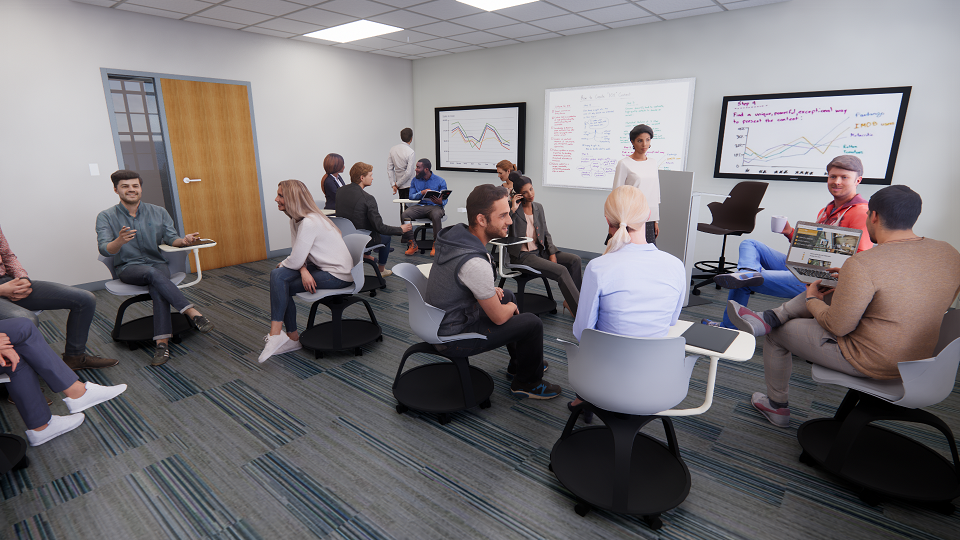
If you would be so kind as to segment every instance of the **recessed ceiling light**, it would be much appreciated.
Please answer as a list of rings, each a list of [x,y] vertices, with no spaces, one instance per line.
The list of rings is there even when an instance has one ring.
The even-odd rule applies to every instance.
[[[365,20],[359,20],[353,22],[305,34],[304,37],[319,39],[344,43],[403,30],[402,28]]]
[[[457,0],[460,2],[488,11],[494,11],[519,5],[530,3],[539,0]]]

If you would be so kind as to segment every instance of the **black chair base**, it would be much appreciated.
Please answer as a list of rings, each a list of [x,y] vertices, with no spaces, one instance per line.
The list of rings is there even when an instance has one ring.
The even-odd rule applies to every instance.
[[[439,353],[433,345],[426,343],[419,343],[413,345],[406,350],[401,360],[393,386],[393,393],[398,402],[396,409],[400,415],[410,409],[431,413],[437,413],[439,424],[447,424],[450,420],[449,413],[456,412],[478,406],[482,409],[491,407],[490,397],[493,393],[494,385],[492,377],[484,371],[470,364],[467,357],[446,357]],[[403,368],[409,356],[416,353],[429,354],[446,358],[451,361],[422,365],[403,373]]]
[[[659,515],[680,505],[688,495],[691,485],[689,470],[680,456],[672,421],[667,417],[626,415],[603,410],[585,403],[574,409],[560,438],[552,449],[550,468],[561,482],[578,500],[574,510],[583,517],[594,507],[625,514],[640,515],[651,529],[659,529],[662,525]],[[658,418],[662,420],[669,445],[664,444],[649,436],[639,432],[645,425]],[[573,430],[579,413],[593,410],[605,425]]]
[[[516,297],[518,310],[522,313],[532,313],[538,315],[545,313],[557,314],[556,301],[553,296],[552,291],[547,279],[541,275],[535,275],[521,272],[521,274],[512,278],[516,281],[517,285]],[[526,283],[537,278],[542,279],[548,296],[531,293],[524,293]],[[506,281],[506,278],[501,278],[498,286],[502,289]]]
[[[421,255],[434,248],[434,239],[426,239],[426,233],[428,229],[432,230],[432,224],[425,224],[418,226],[414,233],[414,239]]]
[[[373,267],[375,275],[366,274],[364,284],[359,293],[369,292],[371,297],[375,297],[378,289],[386,289],[386,281],[382,276],[377,262],[366,258],[364,258],[364,263]]]
[[[955,441],[949,427],[933,414],[919,409],[906,409],[855,390],[850,390],[838,409],[835,417],[810,420],[799,426],[797,437],[803,451],[799,460],[808,465],[820,467],[850,484],[861,499],[868,504],[875,505],[887,499],[908,501],[948,515],[953,513],[954,505],[950,502],[960,495],[960,462]],[[937,428],[946,436],[954,461],[953,465],[937,452],[910,438],[881,427],[867,424],[877,420],[890,420],[920,423]]]
[[[322,358],[324,352],[330,352],[353,349],[355,356],[362,356],[362,346],[375,341],[382,341],[382,331],[368,302],[360,297],[339,295],[318,299],[312,305],[306,329],[300,334],[300,342],[303,347],[313,351],[316,359]],[[371,320],[353,319],[342,319],[344,309],[355,303],[363,303]],[[332,320],[319,324],[314,324],[318,308],[321,303],[331,310]]]
[[[18,470],[23,469],[29,466],[29,459],[26,455],[27,443],[25,439],[16,435],[3,433],[5,434],[0,434],[0,474],[4,474],[11,470]]]
[[[153,341],[154,334],[153,316],[147,316],[123,323],[123,317],[127,308],[136,303],[147,301],[151,301],[149,294],[142,294],[130,298],[124,301],[118,309],[113,330],[111,334],[112,339],[116,342],[126,343],[131,351],[137,349],[141,343]],[[171,312],[172,334],[171,342],[180,343],[182,339],[181,335],[193,329],[187,317],[181,313]]]

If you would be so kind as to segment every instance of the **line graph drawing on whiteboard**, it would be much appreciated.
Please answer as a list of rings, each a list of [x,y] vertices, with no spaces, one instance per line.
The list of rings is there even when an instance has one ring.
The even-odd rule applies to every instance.
[[[798,136],[788,141],[771,145],[761,136],[755,138],[757,144],[751,144],[750,139],[751,126],[737,128],[736,138],[743,141],[736,141],[735,148],[741,146],[742,167],[775,167],[791,169],[814,169],[819,171],[823,164],[823,156],[843,152],[842,141],[848,138],[849,130],[854,125],[850,117],[844,119],[818,138],[814,139],[805,135]]]

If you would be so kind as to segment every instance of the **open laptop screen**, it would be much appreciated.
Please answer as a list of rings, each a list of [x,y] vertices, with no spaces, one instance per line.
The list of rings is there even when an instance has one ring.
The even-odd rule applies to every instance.
[[[834,267],[839,268],[847,258],[855,254],[862,231],[858,229],[854,229],[804,222],[799,222],[796,227],[794,237],[788,257],[787,262],[811,265],[826,268]]]

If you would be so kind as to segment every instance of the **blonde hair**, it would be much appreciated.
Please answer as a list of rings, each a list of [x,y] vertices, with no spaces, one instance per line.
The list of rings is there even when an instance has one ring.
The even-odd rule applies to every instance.
[[[604,254],[615,252],[631,241],[629,232],[636,230],[645,231],[646,222],[650,214],[650,209],[645,196],[641,190],[631,185],[624,185],[613,190],[607,198],[604,205],[604,214],[609,224],[618,229],[609,240]]]
[[[339,230],[333,223],[318,207],[311,194],[305,184],[298,180],[291,179],[279,182],[278,185],[282,193],[284,201],[284,213],[295,222],[299,222],[310,214],[317,214],[331,226],[339,231]]]
[[[349,174],[352,184],[360,184],[362,177],[371,172],[372,172],[373,168],[371,165],[361,162],[356,162],[351,168]]]

